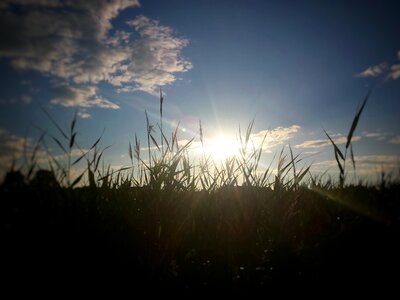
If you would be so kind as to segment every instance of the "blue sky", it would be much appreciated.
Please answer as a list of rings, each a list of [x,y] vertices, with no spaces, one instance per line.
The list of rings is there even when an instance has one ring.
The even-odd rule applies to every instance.
[[[267,161],[287,143],[305,156],[310,155],[316,171],[332,167],[333,154],[322,131],[326,129],[342,147],[356,110],[371,86],[375,87],[359,123],[353,145],[362,172],[371,174],[382,169],[388,170],[398,167],[400,158],[400,41],[398,37],[400,26],[395,1],[381,1],[374,3],[355,1],[216,1],[141,1],[131,0],[107,1],[5,0],[0,3],[0,167],[4,173],[13,157],[21,159],[24,136],[32,145],[40,133],[37,126],[56,135],[55,129],[39,108],[44,105],[61,126],[68,127],[75,110],[79,112],[79,143],[87,148],[106,129],[102,142],[103,146],[112,145],[104,159],[112,165],[128,164],[127,150],[136,133],[144,143],[146,128],[144,110],[148,111],[152,124],[157,123],[159,106],[158,91],[161,86],[164,93],[164,128],[169,133],[180,120],[181,124],[180,140],[189,139],[198,133],[198,121],[202,121],[205,136],[210,139],[220,134],[234,137],[239,125],[245,127],[254,118],[254,140],[270,129],[270,139],[263,158]]]

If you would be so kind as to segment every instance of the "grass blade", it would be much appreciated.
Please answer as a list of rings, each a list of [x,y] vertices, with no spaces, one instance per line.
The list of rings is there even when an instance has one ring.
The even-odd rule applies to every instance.
[[[308,172],[309,171],[311,166],[308,166],[304,171],[300,172],[300,176],[299,174],[297,178],[297,183],[300,183],[303,178]]]
[[[163,101],[164,99],[161,87],[159,93],[160,91],[160,115],[162,119],[163,113]]]
[[[333,153],[335,154],[335,158],[337,162],[339,169],[340,169],[340,173],[343,174],[344,174],[344,170],[341,164],[338,156],[338,152],[336,151]]]
[[[165,142],[167,147],[167,150],[170,151],[171,151],[170,146],[168,140],[165,135],[161,126],[157,124],[159,129],[160,129],[161,134],[162,146],[161,144],[162,152],[163,153],[164,153],[163,148],[163,142]]]
[[[133,155],[132,146],[130,142],[129,143],[129,147],[128,152],[131,162],[132,165],[133,163]]]
[[[136,159],[139,160],[140,160],[140,142],[137,137],[136,132],[135,135],[135,143],[134,154]]]
[[[61,142],[56,138],[53,136],[51,136],[52,138],[56,143],[62,150],[66,155],[68,153],[65,149]]]
[[[74,180],[70,186],[72,188],[77,184],[79,183],[86,171],[86,170],[81,174]]]
[[[100,161],[101,158],[105,150],[106,150],[112,146],[108,146],[104,148],[100,153],[98,157],[95,165],[94,171],[95,173],[98,168]]]
[[[199,126],[200,140],[202,147],[203,149],[204,147],[203,132],[203,130],[201,120],[199,120]]]
[[[41,110],[42,110],[49,119],[53,124],[66,140],[68,140],[69,139],[67,135],[61,128],[57,123],[47,111],[45,108],[40,105]]]
[[[77,133],[76,132],[72,134],[69,145],[69,149],[72,149],[73,146],[75,141],[76,135]]]
[[[89,186],[93,188],[97,187],[96,186],[94,174],[92,171],[91,169],[90,171],[90,167],[88,164],[88,169],[86,170],[88,170]]]
[[[43,132],[40,136],[37,143],[36,144],[34,148],[30,158],[30,162],[33,162],[35,160],[37,153],[37,152],[39,149],[40,145],[42,142],[44,138],[46,133]]]
[[[152,134],[150,134],[150,137],[152,141],[159,151],[160,151],[160,148],[154,137],[153,138]]]
[[[151,128],[149,122],[147,111],[145,110],[146,123],[147,133],[147,137],[148,151],[148,155],[149,163],[151,166],[151,159],[150,140],[150,136]]]
[[[179,121],[172,136],[172,144],[171,149],[173,149],[175,143],[178,146],[177,136],[180,124],[180,123]]]
[[[254,123],[254,118],[250,123],[247,129],[246,134],[245,141],[245,145],[247,145],[249,140],[250,140],[250,137]]]
[[[293,176],[295,184],[297,183],[297,177],[295,165],[295,158],[294,158],[292,149],[290,144],[289,143],[289,148],[290,152],[291,160],[293,170],[294,178]]]
[[[72,166],[76,164],[85,157],[88,152],[84,153],[73,162],[71,166]]]
[[[101,135],[95,142],[91,147],[90,150],[91,150],[96,147],[98,143],[99,143],[101,139],[103,134],[104,134],[104,129]]]
[[[73,119],[71,123],[70,131],[70,135],[72,136],[74,132],[75,124],[76,126],[77,116],[77,111],[75,111]]]
[[[105,176],[101,177],[102,178],[97,179],[97,181],[101,181],[108,178],[112,175],[116,173],[118,173],[118,174],[123,171],[128,170],[133,168],[131,167],[121,167],[120,169],[116,170],[110,172],[109,167],[108,170]]]
[[[164,100],[161,87],[160,88],[160,123],[161,141],[161,145],[162,153],[164,153],[163,132],[163,100]]]
[[[351,159],[354,171],[355,169],[356,171],[356,166],[354,156],[352,144],[350,144],[350,149]]]
[[[338,154],[343,161],[345,159],[344,156],[340,150],[332,139],[324,129],[324,131],[325,133],[328,138],[331,142],[333,146],[335,151],[335,155],[337,155]]]
[[[370,89],[367,94],[360,108],[354,118],[348,135],[347,138],[346,149],[350,146],[351,140],[354,132],[357,126],[359,119],[364,108],[371,93],[372,89]]]

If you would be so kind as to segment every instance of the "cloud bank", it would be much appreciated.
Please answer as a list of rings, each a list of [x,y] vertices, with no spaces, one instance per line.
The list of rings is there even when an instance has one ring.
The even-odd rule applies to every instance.
[[[73,1],[27,0],[6,0],[0,4],[0,57],[9,58],[14,68],[21,70],[35,70],[42,74],[56,77],[65,90],[70,89],[70,97],[60,97],[57,93],[51,103],[66,106],[117,108],[98,94],[99,90],[95,88],[99,82],[107,82],[121,91],[143,91],[154,95],[158,87],[173,83],[177,79],[175,74],[192,69],[192,64],[182,57],[181,51],[188,43],[187,39],[176,37],[170,27],[160,25],[158,21],[152,20],[144,16],[137,16],[119,28],[114,28],[112,22],[123,10],[140,6],[139,0],[77,0]],[[55,90],[60,88],[56,85]]]

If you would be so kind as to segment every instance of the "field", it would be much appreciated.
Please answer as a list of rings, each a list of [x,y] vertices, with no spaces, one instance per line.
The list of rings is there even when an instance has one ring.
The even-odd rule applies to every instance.
[[[368,96],[356,116],[349,132],[347,145],[343,152],[331,141],[340,173],[338,180],[310,175],[308,167],[298,168],[299,157],[289,148],[288,155],[279,154],[277,170],[268,169],[257,173],[261,150],[248,147],[252,123],[240,139],[243,146],[239,157],[230,158],[220,167],[212,163],[212,158],[204,156],[197,165],[191,161],[187,151],[190,143],[179,145],[173,133],[170,141],[164,136],[161,125],[161,142],[156,141],[155,132],[148,121],[148,159],[144,160],[139,141],[128,147],[132,166],[115,171],[108,168],[100,170],[102,151],[97,147],[99,139],[74,162],[69,154],[76,145],[75,117],[68,134],[54,122],[60,133],[61,139],[51,136],[64,151],[67,159],[64,165],[49,154],[49,167],[46,171],[38,165],[34,153],[25,165],[8,173],[0,189],[3,238],[3,270],[10,278],[19,281],[67,282],[72,285],[90,279],[109,281],[118,279],[137,289],[147,287],[199,291],[206,289],[228,289],[232,291],[268,290],[277,284],[301,283],[348,284],[356,282],[373,283],[384,282],[389,285],[395,281],[400,265],[398,240],[400,235],[400,184],[397,176],[390,178],[384,176],[375,184],[346,184],[346,157],[351,148],[351,139]],[[87,163],[85,171],[74,179],[69,173],[74,164],[83,161]],[[200,139],[204,138],[200,123]]]

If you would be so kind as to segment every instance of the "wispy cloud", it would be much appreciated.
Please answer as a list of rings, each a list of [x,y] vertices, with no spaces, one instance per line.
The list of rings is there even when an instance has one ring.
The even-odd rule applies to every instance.
[[[398,135],[389,140],[389,143],[396,144],[400,144],[400,135]]]
[[[83,87],[75,87],[65,84],[61,84],[53,87],[52,94],[53,92],[54,98],[49,103],[61,105],[65,107],[80,107],[84,108],[97,107],[113,109],[117,109],[120,107],[118,105],[102,97],[97,94],[97,88],[93,86]]]
[[[395,80],[399,78],[400,78],[400,64],[394,64],[390,65],[389,63],[385,62],[384,62],[377,65],[371,66],[356,75],[358,77],[373,77],[384,76],[389,79]],[[400,60],[400,49],[397,53],[397,59]]]
[[[33,143],[31,138],[24,139],[26,138],[11,133],[7,130],[0,128],[0,176],[4,175],[8,171],[11,166],[12,162],[17,160],[23,157],[24,151],[24,147],[27,154],[31,153],[33,148]]]
[[[374,175],[378,174],[383,171],[389,173],[398,169],[400,162],[400,156],[394,155],[366,155],[362,156],[355,156],[356,167],[357,169],[357,174],[362,175]],[[325,171],[329,168],[337,168],[337,162],[334,160],[326,160],[328,161],[317,162],[312,165],[312,171]]]
[[[51,156],[59,162],[61,162],[66,163],[68,159],[68,155],[64,153],[58,154],[53,153],[56,151],[51,151],[49,150]],[[87,148],[83,148],[79,149],[75,148],[71,150],[70,155],[72,158],[76,158],[82,156],[83,153],[89,152],[89,149]],[[47,153],[46,154],[47,156]]]
[[[385,62],[378,65],[368,67],[368,68],[361,72],[356,75],[356,76],[361,77],[376,77],[382,74],[388,70],[388,64]]]
[[[383,141],[387,139],[387,138],[390,134],[386,132],[377,131],[375,132],[363,132],[362,135],[363,136],[367,138],[373,139],[377,141]]]
[[[25,160],[29,161],[31,159],[38,142],[30,137],[23,137],[15,134],[3,128],[0,128],[0,178],[2,178],[10,168],[13,162],[17,163],[17,167],[26,167]],[[38,167],[46,167],[50,156],[62,165],[68,163],[68,155],[62,152],[56,144],[50,139],[48,144],[47,142],[47,150],[41,145],[36,149],[35,158]],[[89,151],[90,150],[84,147],[79,149],[75,148],[71,150],[70,155],[72,158],[76,158]],[[71,169],[73,179],[77,170],[81,170],[81,165],[78,165]],[[80,164],[84,163],[83,159]],[[82,170],[78,173],[81,174]]]
[[[32,144],[30,139],[25,140],[25,138],[9,133],[8,131],[2,128],[0,128],[0,155],[14,155],[18,157],[23,154],[24,145],[28,145]]]
[[[137,83],[134,89],[145,91],[152,94],[156,93],[156,87],[173,83],[176,80],[175,73],[186,72],[192,68],[191,62],[181,57],[181,50],[190,42],[186,39],[180,38],[173,36],[173,31],[170,27],[162,26],[156,21],[150,19],[144,16],[139,16],[127,23],[139,33],[140,38],[132,44],[129,50],[129,58],[126,67],[126,72],[121,76],[114,76],[111,81],[117,85],[122,83],[133,82]]]
[[[77,116],[83,119],[86,119],[91,118],[91,114],[90,114],[85,111],[78,111],[77,115],[79,115]]]
[[[24,94],[18,97],[6,98],[0,99],[0,105],[12,104],[16,104],[20,103],[25,104],[29,104],[32,102],[32,98],[30,95]]]
[[[14,68],[22,70],[35,70],[43,74],[55,76],[76,93],[83,92],[82,96],[66,99],[57,98],[52,100],[53,104],[68,106],[117,108],[99,95],[90,94],[91,100],[87,101],[87,90],[100,92],[92,88],[102,81],[108,82],[123,91],[138,90],[154,94],[157,87],[172,83],[177,79],[175,74],[192,69],[192,64],[181,56],[181,51],[188,43],[187,39],[174,36],[172,28],[160,25],[158,21],[152,20],[144,16],[139,16],[128,22],[128,30],[114,30],[112,21],[122,10],[140,5],[138,0],[100,0],[94,1],[82,0],[68,1],[32,0],[28,1],[16,0],[5,0],[0,7],[0,27],[8,30],[0,30],[0,57],[9,58]]]
[[[364,137],[372,139],[378,141],[384,141],[388,142],[392,144],[400,144],[400,135],[394,135],[393,133],[377,131],[378,132],[363,132],[362,134]]]
[[[271,130],[263,130],[253,134],[252,133],[250,137],[256,147],[260,146],[265,135],[266,136],[265,141],[263,145],[263,149],[266,150],[275,147],[284,143],[290,139],[295,136],[295,135],[302,127],[298,125],[293,125],[288,127],[283,127],[279,126]]]
[[[320,148],[324,147],[331,146],[331,142],[327,139],[319,139],[315,140],[309,140],[305,141],[301,144],[295,145],[295,148],[301,148],[299,149],[306,148]],[[345,144],[347,141],[347,137],[343,136],[339,136],[337,137],[333,137],[332,139],[335,143],[337,145]],[[361,137],[362,136],[353,136],[352,138],[352,142],[360,141]]]

